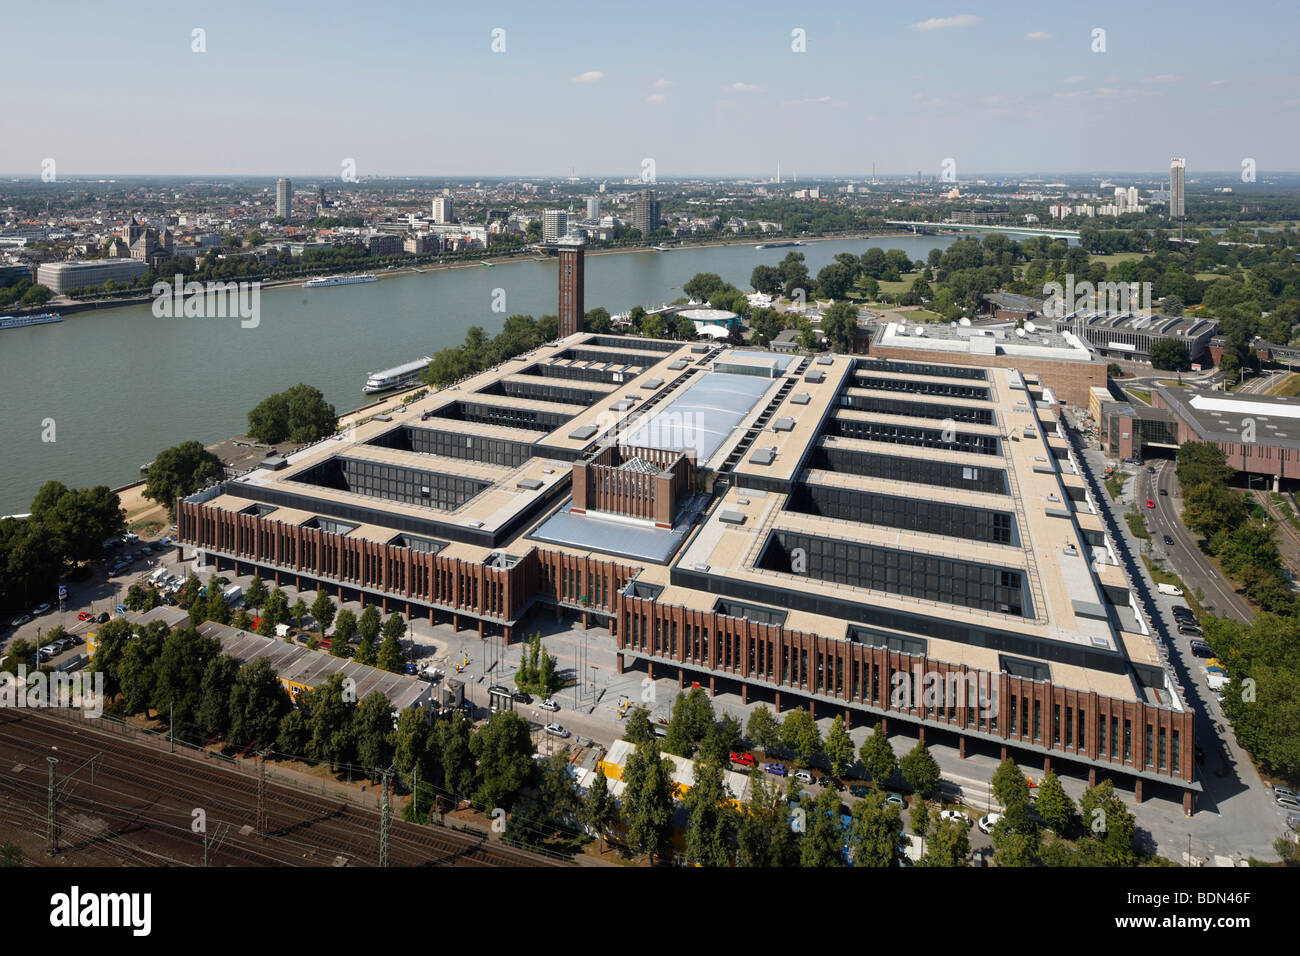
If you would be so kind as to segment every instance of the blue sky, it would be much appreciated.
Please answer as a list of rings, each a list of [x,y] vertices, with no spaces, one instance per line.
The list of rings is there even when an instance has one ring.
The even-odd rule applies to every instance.
[[[1172,154],[1188,157],[1189,170],[1232,170],[1253,157],[1262,173],[1300,168],[1300,64],[1293,50],[1300,4],[1087,2],[1062,9],[1040,3],[569,3],[473,4],[357,2],[278,3],[46,3],[6,3],[0,25],[7,79],[0,89],[0,173],[37,174],[43,157],[55,158],[61,176],[97,173],[329,176],[351,157],[360,175],[562,175],[636,177],[644,157],[654,158],[658,176],[733,175],[814,174],[933,173],[951,156],[960,175],[1032,171],[1163,170]],[[206,53],[190,52],[194,28],[206,30]],[[505,53],[492,53],[492,30],[504,29]],[[795,29],[806,31],[806,53],[791,50]],[[1106,52],[1092,52],[1095,28],[1105,29]]]

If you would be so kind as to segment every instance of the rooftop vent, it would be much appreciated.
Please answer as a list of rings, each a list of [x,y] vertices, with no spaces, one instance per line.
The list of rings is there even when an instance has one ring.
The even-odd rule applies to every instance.
[[[539,479],[533,478],[526,478],[518,481],[516,487],[525,490],[534,491],[543,487],[543,483]]]
[[[810,401],[810,395],[805,392],[793,394],[790,399],[791,404],[800,405],[807,405]]]
[[[597,427],[593,425],[585,425],[570,433],[569,438],[582,441],[588,440],[596,435],[598,431]]]
[[[775,432],[785,432],[792,431],[795,425],[794,418],[784,417],[773,420],[772,427]]]
[[[728,510],[721,513],[719,519],[721,522],[733,525],[743,525],[746,519],[744,514],[740,512]]]
[[[750,460],[753,464],[760,465],[770,465],[774,461],[776,452],[774,448],[764,448],[756,450],[751,456]]]

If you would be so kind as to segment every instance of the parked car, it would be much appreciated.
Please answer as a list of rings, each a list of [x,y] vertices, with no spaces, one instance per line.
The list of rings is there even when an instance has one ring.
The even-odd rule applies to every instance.
[[[95,618],[95,622],[101,624],[106,623],[110,620],[110,616],[108,612],[102,612]]]
[[[19,627],[31,621],[32,619],[30,615],[26,614],[21,614],[10,621],[11,627]]]
[[[1178,631],[1182,634],[1195,637],[1199,637],[1203,636],[1202,630],[1196,625],[1181,623],[1178,626]]]
[[[567,738],[571,736],[570,731],[557,723],[547,723],[544,728],[545,732],[550,735],[562,738]]]
[[[1190,648],[1194,656],[1200,658],[1207,658],[1211,657],[1213,653],[1207,644],[1201,641],[1191,641]]]
[[[560,705],[551,698],[547,697],[538,703],[539,708],[551,712],[556,712],[560,709]]]
[[[782,777],[786,776],[787,771],[786,767],[782,764],[774,762],[767,762],[763,766],[764,771],[770,774]]]
[[[78,646],[84,643],[84,639],[82,636],[73,634],[66,637],[63,640],[65,647],[69,647]]]
[[[115,609],[116,613],[122,615],[128,613],[128,608],[124,605],[118,604]]]
[[[1154,500],[1151,498],[1146,498],[1146,504],[1148,508],[1154,508],[1155,506]]]
[[[1162,496],[1168,496],[1168,491],[1165,489],[1160,489],[1159,491],[1159,495]]]
[[[995,812],[987,814],[978,821],[978,826],[981,832],[987,834],[991,834],[992,830],[1001,819],[1003,815]]]
[[[1276,800],[1277,805],[1282,808],[1291,811],[1300,811],[1300,799],[1292,797],[1278,797]]]
[[[730,755],[730,760],[735,763],[748,767],[752,767],[755,763],[755,759],[752,754],[741,752],[732,752]]]
[[[157,545],[161,547],[165,547],[171,544],[172,540],[170,536],[164,536],[158,540]]]
[[[1163,540],[1166,546],[1174,546],[1174,541],[1172,537],[1167,534],[1163,534]]]
[[[796,780],[805,785],[811,785],[815,780],[807,770],[798,770],[793,775]]]
[[[885,799],[885,803],[901,807],[906,807],[906,800],[901,795],[894,793],[889,793]]]
[[[1280,797],[1288,797],[1294,799],[1300,797],[1293,789],[1285,786],[1275,785],[1273,788],[1275,798]]]
[[[1286,824],[1288,828],[1294,831],[1300,831],[1300,813],[1288,813],[1286,820]]]
[[[848,788],[850,795],[856,798],[864,798],[869,794],[871,789],[869,785],[861,784],[863,785],[853,785]]]
[[[511,694],[512,700],[518,703],[525,704],[531,704],[532,700],[531,695],[521,691],[516,691]]]
[[[39,616],[49,612],[52,606],[47,603],[42,603],[34,608],[31,612],[32,616]]]
[[[974,823],[966,812],[959,810],[945,810],[940,813],[941,821],[955,820],[960,822],[968,828]]]

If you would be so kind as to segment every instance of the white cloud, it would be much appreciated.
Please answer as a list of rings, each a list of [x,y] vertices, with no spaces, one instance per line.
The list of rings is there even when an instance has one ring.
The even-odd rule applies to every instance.
[[[647,95],[646,100],[647,103],[656,104],[661,104],[666,102],[666,95],[659,93]]]
[[[1174,83],[1179,81],[1183,78],[1179,75],[1167,74],[1144,77],[1142,82],[1148,84],[1161,84]]]
[[[1055,34],[1041,31],[1035,31],[1026,34],[1024,38],[1028,40],[1047,40],[1055,38]]]
[[[1073,75],[1063,79],[1062,83],[1069,85],[1075,85],[1084,82],[1088,79],[1087,76],[1081,75]]]
[[[606,75],[600,71],[588,71],[572,78],[572,82],[579,83],[590,83],[602,80]]]
[[[662,90],[671,87],[674,83],[674,82],[665,78],[659,78],[652,83],[652,88]]]
[[[1222,79],[1218,79],[1207,82],[1206,86],[1217,86],[1224,85],[1227,81]]]
[[[918,30],[930,30],[969,26],[980,22],[980,17],[969,14],[963,14],[957,16],[945,18],[933,18],[913,24],[912,28]]]
[[[724,88],[725,92],[748,93],[760,93],[764,91],[758,85],[737,81]]]
[[[786,101],[784,105],[800,105],[820,103],[829,103],[834,102],[833,98],[828,95],[819,97],[805,98]]]

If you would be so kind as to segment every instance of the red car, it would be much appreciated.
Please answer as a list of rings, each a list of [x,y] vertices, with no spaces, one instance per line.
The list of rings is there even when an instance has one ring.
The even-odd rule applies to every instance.
[[[83,611],[78,614],[77,619],[82,622],[89,621],[93,619],[93,615],[89,612]]]
[[[729,755],[732,762],[746,766],[753,766],[755,762],[755,758],[751,754],[739,752],[733,752]]]
[[[1148,508],[1154,508],[1155,506],[1153,499],[1149,498],[1145,501]]]

